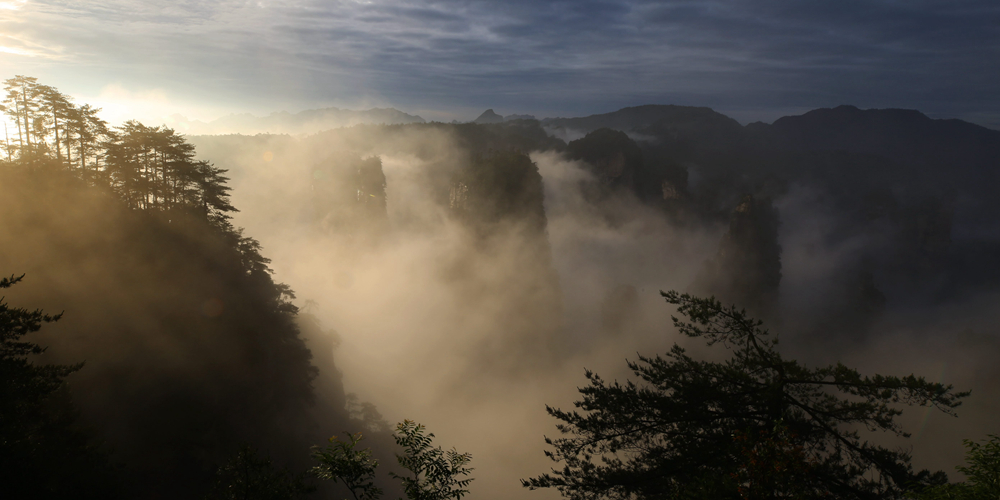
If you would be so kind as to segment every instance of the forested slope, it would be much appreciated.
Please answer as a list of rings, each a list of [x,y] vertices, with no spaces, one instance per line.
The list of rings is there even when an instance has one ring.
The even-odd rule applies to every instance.
[[[350,425],[338,372],[332,364],[333,340],[313,323],[308,324],[313,345],[331,352],[320,352],[321,370],[313,364],[309,340],[300,329],[290,288],[274,281],[259,243],[231,225],[226,172],[194,158],[194,149],[171,131],[130,122],[80,146],[87,139],[64,122],[23,132],[22,143],[9,160],[0,161],[0,242],[0,267],[6,274],[26,274],[22,283],[8,291],[8,302],[64,313],[61,322],[48,325],[31,340],[49,348],[36,363],[84,363],[84,368],[68,377],[69,394],[80,412],[79,424],[89,429],[121,471],[120,479],[132,498],[189,498],[204,495],[215,479],[215,470],[244,444],[253,444],[278,462],[303,471],[308,464],[308,448]],[[31,81],[16,82],[33,90]],[[71,136],[79,147],[68,147]]]

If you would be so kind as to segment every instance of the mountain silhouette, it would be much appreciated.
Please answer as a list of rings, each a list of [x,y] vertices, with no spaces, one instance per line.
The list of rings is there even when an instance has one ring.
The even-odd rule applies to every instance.
[[[474,121],[474,123],[479,124],[501,123],[505,120],[503,116],[495,113],[493,109],[487,109],[478,117]]]
[[[790,161],[791,155],[803,158],[802,154],[855,155],[854,165],[884,162],[887,171],[916,173],[926,183],[968,188],[978,191],[1000,184],[1000,132],[956,119],[933,119],[916,110],[894,109],[861,109],[851,106],[817,109],[800,115],[783,117],[770,124],[756,122],[742,127],[737,121],[709,108],[668,105],[646,105],[624,108],[614,112],[575,118],[547,118],[540,122],[549,130],[570,130],[585,134],[603,127],[625,132],[639,139],[646,139],[648,147],[669,150],[671,156],[679,161],[691,161],[703,166],[766,163],[772,168]]]
[[[672,105],[643,105],[634,107],[627,107],[613,112],[576,118],[546,118],[541,121],[543,125],[550,128],[563,128],[576,130],[586,133],[602,128],[609,128],[629,132],[636,132],[647,129],[668,129],[690,133],[703,134],[712,131],[718,131],[724,134],[738,134],[743,127],[735,120],[710,108]]]
[[[916,110],[894,109],[862,109],[845,105],[834,108],[817,109],[798,116],[789,116],[778,119],[770,126],[754,123],[747,128],[760,133],[773,141],[772,146],[791,150],[835,150],[878,155],[908,164],[946,168],[956,164],[966,168],[994,170],[1000,161],[1000,132],[956,119],[932,119]]]

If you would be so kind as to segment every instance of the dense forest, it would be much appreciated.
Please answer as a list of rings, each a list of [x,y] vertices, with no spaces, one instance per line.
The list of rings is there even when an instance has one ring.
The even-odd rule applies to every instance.
[[[188,497],[203,495],[215,479],[215,470],[245,442],[266,450],[279,462],[302,465],[308,462],[308,448],[344,428],[350,418],[332,361],[322,348],[314,359],[306,343],[332,351],[335,333],[323,331],[315,321],[297,313],[290,287],[274,282],[259,243],[230,224],[231,204],[224,170],[194,159],[194,148],[171,130],[132,122],[109,128],[86,106],[75,108],[55,90],[20,76],[7,82],[7,112],[21,124],[16,143],[9,143],[0,174],[7,193],[2,200],[3,267],[25,278],[8,296],[20,304],[65,311],[62,321],[45,328],[36,342],[49,347],[40,360],[84,366],[68,380],[69,393],[59,396],[79,408],[80,423],[95,434],[86,444],[110,454],[125,496]],[[20,485],[40,499],[66,495],[104,497],[101,491],[80,491],[79,475],[71,469],[58,485],[48,478],[17,477],[17,469],[5,469],[5,484]],[[325,371],[327,383],[313,384],[320,369]],[[51,484],[56,491],[45,493],[40,485]]]
[[[962,440],[996,434],[1000,342],[995,327],[999,284],[1000,132],[953,120],[933,120],[916,112],[839,107],[745,126],[707,108],[645,106],[581,118],[500,118],[481,123],[359,124],[312,134],[183,136],[164,126],[104,123],[98,112],[29,77],[7,79],[2,110],[10,125],[0,160],[0,272],[5,273],[3,313],[27,325],[4,337],[4,357],[48,369],[46,382],[4,414],[4,482],[21,497],[231,498],[240,466],[281,487],[275,498],[344,496],[442,498],[538,495],[520,487],[556,488],[566,496],[758,498],[745,485],[790,480],[786,495],[898,498],[942,484],[944,477],[910,470],[910,455],[892,447],[912,446],[916,468],[949,469],[963,459]],[[760,318],[784,341],[779,348],[733,352],[766,393],[793,368],[821,387],[847,372],[803,369],[791,359],[824,366],[843,361],[873,373],[925,372],[900,400],[961,415],[956,421],[908,411],[897,425],[890,395],[872,403],[877,419],[838,415],[809,420],[785,403],[769,403],[767,417],[678,430],[711,437],[713,450],[729,450],[703,463],[737,482],[711,489],[693,457],[705,444],[686,441],[673,465],[691,481],[636,479],[629,475],[659,459],[644,446],[664,436],[636,433],[636,441],[593,452],[643,449],[646,462],[594,477],[575,440],[602,436],[600,422],[644,416],[626,389],[609,401],[606,385],[588,370],[583,406],[594,418],[557,410],[571,403],[582,366],[675,391],[712,387],[696,377],[675,381],[666,362],[647,353],[687,348],[707,365],[669,351],[691,374],[726,355],[698,341],[707,334],[670,318],[676,306],[695,323],[733,304],[742,325]],[[818,442],[841,436],[827,427],[857,423],[886,429],[919,428],[917,445],[865,435],[850,443],[865,451],[842,463]],[[824,462],[761,479],[738,458],[778,452],[776,460],[794,460],[803,441]],[[551,476],[539,434],[553,432],[544,405],[579,437],[555,441],[555,456],[573,467]],[[439,486],[393,480],[377,462],[396,475],[411,467],[438,467]],[[472,455],[433,448],[414,414]],[[729,326],[736,346],[767,334]],[[876,486],[837,474],[877,470]],[[660,290],[682,290],[722,302],[665,294],[673,306],[663,305]],[[477,484],[464,482],[470,457],[475,455]],[[728,401],[722,387],[719,408],[758,403]],[[691,414],[706,401],[685,393]],[[345,431],[351,438],[312,450]],[[646,394],[661,409],[674,403]]]

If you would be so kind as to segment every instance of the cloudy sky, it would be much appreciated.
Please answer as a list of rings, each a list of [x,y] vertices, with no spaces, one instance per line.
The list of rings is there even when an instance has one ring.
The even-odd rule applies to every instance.
[[[530,113],[539,116],[579,116],[650,103],[709,106],[745,123],[839,104],[920,109],[933,117],[960,118],[1000,129],[1000,1],[880,0],[693,1],[597,0],[415,1],[401,0],[0,0],[0,79],[19,74],[34,76],[79,100],[103,106],[112,120],[135,116],[146,120],[175,112],[206,120],[232,112],[295,111],[326,106],[357,108],[391,106],[432,119],[469,120],[488,107],[501,114]]]

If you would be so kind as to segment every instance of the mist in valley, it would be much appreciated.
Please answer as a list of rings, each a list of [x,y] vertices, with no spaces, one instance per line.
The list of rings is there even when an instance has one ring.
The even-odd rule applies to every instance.
[[[1000,4],[994,0],[943,2],[699,2],[630,0],[495,2],[472,0],[114,1],[0,0],[0,435],[0,500],[108,500],[636,500],[709,499],[977,500],[1000,497],[1000,68]]]
[[[55,400],[78,411],[83,443],[133,478],[124,485],[125,497],[178,498],[205,495],[239,447],[249,445],[296,474],[313,466],[309,448],[339,434],[361,432],[383,466],[377,481],[391,496],[403,494],[384,472],[395,471],[393,424],[409,419],[426,425],[436,444],[472,454],[471,498],[556,497],[557,490],[527,491],[519,481],[551,470],[544,437],[559,434],[545,406],[573,409],[588,369],[611,381],[635,380],[625,361],[666,352],[676,343],[698,358],[724,360],[730,351],[677,333],[661,289],[714,297],[747,310],[781,339],[780,353],[813,366],[842,362],[867,374],[911,374],[973,392],[952,418],[929,407],[908,407],[899,419],[910,440],[870,434],[873,441],[912,452],[915,467],[951,471],[963,458],[962,440],[996,434],[999,275],[995,162],[1000,156],[997,131],[896,110],[827,109],[746,126],[708,108],[644,106],[576,119],[498,119],[488,123],[361,124],[295,136],[278,134],[181,136],[172,129],[129,122],[117,127],[67,111],[63,123],[35,129],[35,147],[7,140],[2,175],[0,268],[26,277],[6,294],[7,303],[66,314],[34,337],[49,349],[33,360],[70,365],[82,361]],[[315,495],[332,499],[348,490],[326,481]]]
[[[710,356],[712,352],[678,335],[670,324],[671,309],[658,294],[663,289],[741,296],[728,284],[704,277],[719,255],[742,196],[752,193],[772,207],[780,269],[770,302],[756,309],[780,335],[782,352],[816,366],[841,361],[869,373],[915,373],[974,392],[955,420],[921,408],[910,409],[903,417],[914,438],[890,443],[913,450],[916,466],[947,470],[962,460],[961,438],[992,432],[995,407],[996,285],[944,283],[964,279],[938,248],[912,258],[919,271],[892,268],[910,250],[897,232],[907,232],[905,216],[863,213],[873,180],[857,179],[854,193],[817,178],[733,177],[720,167],[657,157],[664,146],[658,138],[634,134],[646,150],[637,162],[624,166],[573,158],[573,148],[531,135],[537,144],[519,144],[537,167],[544,189],[545,231],[527,229],[519,218],[472,228],[455,207],[455,173],[492,147],[502,147],[501,128],[477,132],[441,126],[358,126],[308,136],[192,137],[201,155],[232,171],[235,203],[244,208],[234,220],[260,239],[273,259],[277,278],[292,285],[325,327],[335,329],[342,341],[334,355],[346,389],[375,404],[390,422],[410,418],[426,423],[442,439],[476,456],[476,497],[552,494],[522,491],[515,478],[529,477],[554,465],[540,453],[541,436],[557,434],[543,406],[571,407],[585,367],[613,380],[633,377],[624,360],[664,351],[675,341]],[[367,220],[348,229],[331,224],[317,191],[339,158],[379,158],[385,178],[385,220]],[[649,196],[624,177],[643,173],[686,170],[692,181]],[[910,186],[896,190],[923,203],[928,194]],[[750,277],[750,293],[761,296],[759,278]],[[989,260],[979,260],[984,273],[995,273]],[[945,227],[945,246],[958,244]],[[935,238],[933,226],[917,237]],[[588,130],[577,130],[568,137],[584,138]],[[977,223],[956,218],[944,224]],[[944,295],[947,286],[963,293]]]

